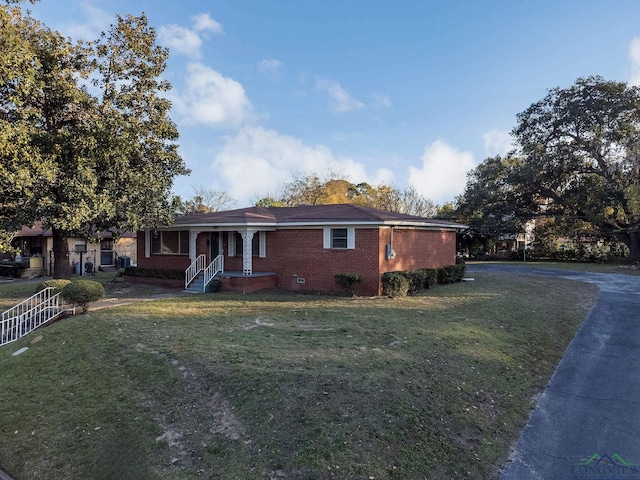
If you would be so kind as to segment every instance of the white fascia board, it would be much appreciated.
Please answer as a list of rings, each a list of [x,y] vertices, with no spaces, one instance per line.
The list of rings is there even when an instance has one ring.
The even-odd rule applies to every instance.
[[[216,224],[199,223],[195,224],[182,224],[178,225],[174,224],[168,227],[161,227],[158,229],[169,230],[180,230],[199,229],[203,231],[207,230],[230,231],[236,231],[240,230],[253,229],[261,231],[274,231],[279,226],[276,224],[254,224],[248,223],[230,224]]]

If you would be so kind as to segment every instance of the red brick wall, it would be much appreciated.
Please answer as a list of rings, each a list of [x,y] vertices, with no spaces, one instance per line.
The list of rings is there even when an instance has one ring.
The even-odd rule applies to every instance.
[[[223,274],[220,279],[221,281],[221,286],[220,291],[240,292],[245,293],[249,293],[276,288],[276,276],[246,277],[225,277]]]
[[[412,270],[423,268],[435,268],[456,263],[456,233],[451,231],[434,231],[396,228],[393,232],[393,249],[396,255],[394,259],[386,260],[385,253],[385,245],[390,243],[391,228],[381,228],[380,233],[380,274],[391,271]]]
[[[295,229],[266,232],[266,258],[253,257],[253,272],[276,272],[276,286],[281,289],[307,291],[337,292],[342,289],[335,282],[334,277],[335,273],[359,273],[363,275],[363,280],[356,289],[357,293],[369,295],[377,294],[379,289],[378,258],[378,236],[377,229],[356,229],[355,250],[335,250],[323,248],[323,228],[315,229]],[[242,257],[240,251],[236,257],[225,257],[225,270],[242,271]],[[304,279],[304,283],[298,283],[299,278]]]
[[[138,266],[146,268],[169,269],[181,269],[185,270],[190,264],[191,262],[188,255],[157,255],[151,254],[150,258],[146,258],[145,253],[145,240],[146,232],[140,230],[137,234]]]
[[[323,228],[311,229],[284,229],[266,232],[266,258],[253,257],[253,272],[276,272],[274,287],[289,290],[332,292],[340,292],[341,288],[334,282],[335,273],[361,273],[364,279],[356,288],[355,293],[363,295],[377,295],[381,293],[380,279],[383,272],[438,267],[455,263],[456,232],[446,232],[404,229],[395,229],[393,233],[393,245],[396,255],[394,259],[385,260],[385,247],[390,241],[390,228],[357,228],[355,232],[355,249],[336,250],[323,248]],[[190,262],[188,256],[174,255],[153,255],[149,258],[144,258],[144,232],[138,233],[139,262],[140,267],[161,268],[187,268]],[[228,257],[228,236],[224,232],[225,271],[242,271],[242,253],[238,251],[235,257]],[[210,233],[201,233],[197,239],[197,254],[205,253],[210,262],[210,247],[206,244]],[[304,279],[304,283],[298,283],[298,279]]]

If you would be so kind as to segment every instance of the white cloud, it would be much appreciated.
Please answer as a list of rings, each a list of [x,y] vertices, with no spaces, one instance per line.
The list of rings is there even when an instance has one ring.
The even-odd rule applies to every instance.
[[[391,107],[392,103],[390,97],[386,95],[382,95],[374,94],[373,97],[373,101],[372,105],[377,108],[381,108],[385,107],[386,108]]]
[[[330,149],[322,145],[305,145],[300,139],[260,127],[243,127],[235,137],[230,138],[214,159],[212,166],[215,176],[224,182],[222,188],[243,204],[248,204],[264,196],[275,194],[280,186],[289,181],[297,174],[322,174],[330,171],[339,172],[352,181],[367,181],[373,184],[391,183],[393,175],[391,171],[384,169],[379,170],[372,176],[367,175],[365,166],[348,158],[335,156]]]
[[[253,108],[241,83],[231,78],[227,77],[201,63],[194,62],[187,65],[187,76],[183,92],[173,92],[170,97],[177,111],[182,115],[185,124],[204,124],[219,129],[238,128],[254,118]]]
[[[422,165],[420,169],[409,165],[409,184],[415,187],[417,191],[427,198],[431,199],[438,203],[450,201],[457,195],[462,193],[466,184],[466,173],[476,166],[472,152],[458,151],[440,139],[426,148],[422,158]]]
[[[508,152],[514,148],[513,139],[508,131],[493,130],[488,132],[483,133],[484,147],[485,154],[492,157],[498,155],[505,156]]]
[[[98,39],[102,32],[108,30],[111,24],[115,22],[115,19],[112,15],[88,2],[84,1],[79,5],[86,17],[86,22],[81,24],[73,23],[68,23],[61,28],[66,35],[76,40],[82,40],[89,41]]]
[[[169,48],[172,53],[179,52],[191,58],[196,59],[201,58],[201,52],[202,40],[196,31],[175,25],[170,25],[166,26],[161,26],[158,31],[159,43],[163,46]]]
[[[215,34],[223,34],[224,30],[223,25],[211,18],[210,14],[206,13],[201,13],[192,17],[194,24],[194,29],[197,31],[207,31],[211,32]]]
[[[330,99],[330,103],[329,107],[331,112],[336,113],[346,112],[347,111],[364,107],[364,104],[351,97],[347,91],[343,89],[339,83],[335,81],[326,79],[319,79],[316,83],[316,90],[326,92]]]
[[[269,76],[274,81],[279,79],[281,74],[282,64],[279,60],[270,58],[262,59],[258,64],[258,71],[265,75]]]
[[[217,34],[223,34],[223,29],[222,25],[210,17],[209,13],[202,13],[192,17],[193,23],[193,28],[187,28],[173,24],[165,26],[161,26],[158,30],[158,35],[159,43],[173,52],[181,53],[195,60],[200,59],[202,55],[202,42],[201,33],[206,32],[211,32]]]
[[[640,86],[640,38],[634,38],[631,43],[629,51],[629,57],[631,65],[631,69],[629,83],[635,86]]]

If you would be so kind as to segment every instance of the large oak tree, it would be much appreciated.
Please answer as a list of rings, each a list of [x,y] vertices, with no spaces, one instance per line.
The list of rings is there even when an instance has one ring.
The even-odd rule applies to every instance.
[[[604,234],[617,238],[629,247],[632,259],[640,261],[640,211],[637,207],[640,178],[640,89],[620,82],[606,81],[599,77],[580,79],[569,89],[552,89],[547,96],[518,115],[518,124],[513,133],[520,147],[518,154],[525,159],[520,168],[512,173],[512,182],[526,195],[525,199],[540,205],[544,215],[558,217],[567,216],[581,219],[593,225]]]
[[[484,224],[491,223],[486,220],[521,219],[543,217],[564,220],[573,219],[588,224],[601,234],[618,239],[627,245],[632,259],[640,261],[640,89],[620,82],[606,81],[598,76],[577,80],[571,88],[550,90],[547,96],[517,116],[518,123],[513,132],[518,148],[506,159],[488,159],[471,173],[465,194],[459,199],[461,213],[475,212],[482,217]]]
[[[116,23],[96,41],[86,44],[74,43],[32,18],[18,7],[2,6],[0,13],[0,229],[9,231],[41,220],[46,228],[52,228],[55,263],[54,277],[66,278],[70,274],[67,239],[75,236],[98,238],[103,230],[112,229],[117,232],[170,222],[172,218],[170,189],[175,176],[189,173],[177,151],[178,130],[169,117],[170,103],[163,95],[171,86],[161,79],[168,54],[167,50],[156,45],[155,30],[148,25],[145,15],[118,17]]]

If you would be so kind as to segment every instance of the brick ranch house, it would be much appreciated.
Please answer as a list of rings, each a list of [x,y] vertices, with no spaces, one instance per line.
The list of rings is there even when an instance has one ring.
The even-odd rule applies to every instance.
[[[272,288],[321,292],[341,291],[333,276],[339,273],[360,273],[363,278],[356,291],[364,295],[381,295],[381,277],[384,272],[439,267],[456,263],[456,233],[467,227],[446,221],[407,215],[348,204],[275,208],[253,207],[212,213],[179,216],[171,226],[137,233],[138,267],[159,269],[189,269],[194,274],[185,280],[188,286],[201,270],[213,266],[224,290],[249,292]]]

